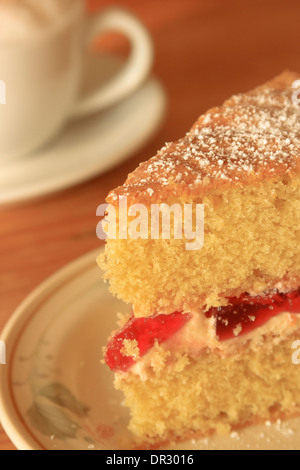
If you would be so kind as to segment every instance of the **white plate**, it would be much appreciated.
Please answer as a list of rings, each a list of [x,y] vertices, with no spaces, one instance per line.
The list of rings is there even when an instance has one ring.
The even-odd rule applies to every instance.
[[[24,450],[58,449],[77,450],[100,449],[104,450],[131,449],[135,447],[133,436],[127,430],[129,413],[122,405],[122,393],[113,389],[113,375],[106,366],[101,363],[102,349],[111,331],[115,328],[116,312],[127,312],[129,307],[112,297],[103,281],[95,260],[99,252],[93,252],[69,265],[53,276],[35,291],[19,308],[7,325],[0,338],[7,344],[7,365],[0,365],[0,420],[8,435],[17,448]],[[295,419],[286,422],[269,425],[253,426],[226,437],[213,437],[169,446],[168,449],[300,449],[300,419]]]
[[[1,162],[0,173],[0,204],[22,202],[28,199],[44,196],[85,181],[112,168],[128,157],[148,141],[161,125],[166,109],[166,97],[163,87],[157,79],[151,77],[138,91],[115,106],[86,119],[70,123],[57,140],[37,153],[23,158]],[[120,69],[122,63],[113,56],[89,56],[87,63],[89,81],[82,86],[84,92],[95,87],[100,82],[104,82]]]

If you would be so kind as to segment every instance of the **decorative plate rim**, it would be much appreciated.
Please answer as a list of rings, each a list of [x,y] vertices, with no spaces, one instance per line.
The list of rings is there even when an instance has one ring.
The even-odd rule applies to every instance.
[[[47,450],[39,441],[37,437],[31,432],[19,411],[12,392],[12,368],[15,358],[15,350],[24,330],[38,311],[39,305],[53,293],[57,287],[68,282],[79,274],[91,268],[93,261],[96,265],[96,259],[104,248],[103,246],[72,261],[53,274],[32,291],[18,307],[8,321],[3,330],[0,336],[1,340],[8,346],[6,365],[0,365],[0,394],[1,398],[0,405],[0,421],[4,430],[14,445],[20,450]]]

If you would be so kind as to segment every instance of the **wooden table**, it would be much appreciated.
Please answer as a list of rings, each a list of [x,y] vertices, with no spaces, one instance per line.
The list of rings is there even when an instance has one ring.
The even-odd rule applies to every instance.
[[[165,142],[179,138],[186,132],[200,114],[210,107],[220,103],[231,94],[249,89],[263,82],[287,68],[300,71],[299,36],[300,1],[296,0],[127,0],[119,3],[135,12],[145,23],[152,33],[156,49],[156,57],[154,71],[164,83],[169,99],[168,116],[162,129],[150,143],[117,168],[77,187],[44,199],[13,207],[0,208],[0,331],[20,302],[40,283],[68,262],[100,245],[95,232],[97,221],[95,213],[97,205],[103,203],[108,190],[123,183],[128,173],[134,169],[138,163],[151,157]],[[14,447],[0,426],[0,450],[10,450]],[[90,7],[95,8],[112,4],[107,0],[89,0]]]

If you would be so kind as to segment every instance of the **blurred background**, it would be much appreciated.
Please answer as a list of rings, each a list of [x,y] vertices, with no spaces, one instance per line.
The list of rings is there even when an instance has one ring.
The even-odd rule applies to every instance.
[[[108,6],[117,5],[128,8],[147,26],[153,39],[155,50],[155,61],[152,73],[162,84],[167,95],[168,105],[164,121],[152,138],[121,164],[103,174],[95,175],[89,181],[52,195],[31,201],[0,207],[0,331],[21,301],[39,284],[58,269],[75,258],[101,246],[102,242],[96,238],[96,208],[103,203],[108,192],[125,181],[128,174],[141,162],[151,157],[168,141],[177,140],[187,132],[199,115],[211,107],[220,104],[232,94],[249,90],[287,69],[298,71],[300,75],[299,37],[300,0],[126,0],[117,3],[105,0],[87,0],[87,7],[90,14]],[[118,34],[109,34],[94,45],[101,51],[107,50],[122,57],[128,54],[128,42]],[[13,448],[0,426],[0,450]]]

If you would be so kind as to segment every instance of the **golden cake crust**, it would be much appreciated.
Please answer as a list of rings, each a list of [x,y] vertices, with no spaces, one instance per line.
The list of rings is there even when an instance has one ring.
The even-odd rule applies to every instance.
[[[115,205],[119,197],[127,196],[129,201],[147,204],[169,201],[173,199],[202,197],[209,192],[235,185],[252,185],[265,180],[275,180],[284,174],[289,178],[300,171],[300,106],[293,103],[292,96],[295,91],[291,86],[300,77],[298,73],[286,71],[276,78],[248,93],[235,95],[225,102],[223,106],[213,108],[201,116],[184,138],[174,143],[169,143],[154,157],[140,165],[128,178],[124,185],[111,192],[106,202]]]

